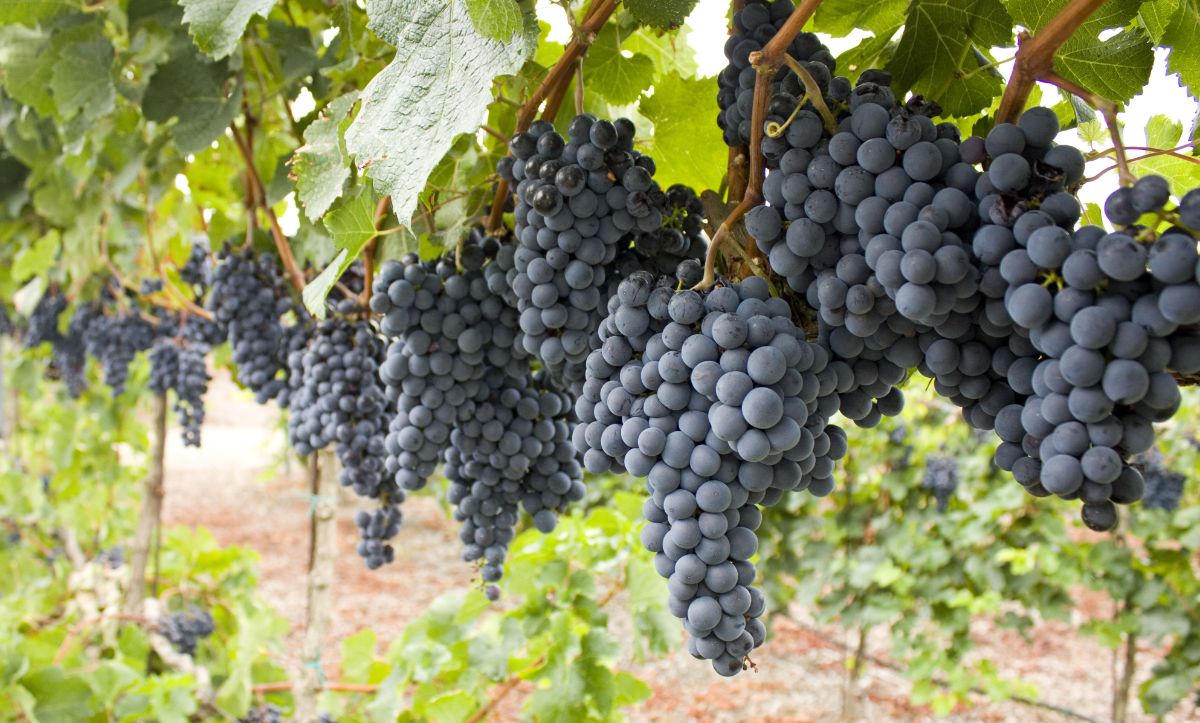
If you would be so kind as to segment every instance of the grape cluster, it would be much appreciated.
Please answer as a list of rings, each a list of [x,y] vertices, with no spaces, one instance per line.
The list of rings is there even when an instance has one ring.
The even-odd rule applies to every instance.
[[[53,364],[67,388],[69,394],[73,399],[81,396],[87,386],[86,370],[87,350],[85,335],[86,331],[100,313],[96,304],[85,303],[77,306],[68,324],[67,332],[53,341]]]
[[[689,650],[696,657],[711,660],[718,673],[732,676],[742,669],[745,656],[764,641],[765,628],[758,619],[764,608],[761,593],[752,586],[756,572],[749,560],[757,550],[758,504],[773,505],[786,491],[808,489],[818,495],[831,491],[833,465],[846,451],[845,435],[827,421],[837,410],[836,374],[824,349],[805,340],[783,299],[770,298],[765,280],[753,278],[701,294],[688,290],[673,293],[647,274],[636,274],[620,283],[610,315],[600,330],[601,346],[588,358],[586,390],[575,406],[581,422],[574,439],[593,472],[617,466],[647,479],[646,525],[642,540],[655,555],[656,568],[668,581],[671,608],[690,633]]]
[[[200,447],[200,430],[205,414],[203,398],[210,380],[205,360],[210,347],[202,343],[183,343],[179,338],[159,337],[149,354],[150,368],[149,388],[156,394],[166,394],[169,390],[175,393],[173,408],[179,420],[184,446]]]
[[[481,576],[485,582],[495,582],[501,577],[508,544],[513,539],[520,506],[531,516],[535,527],[545,534],[555,529],[557,516],[569,503],[581,500],[584,495],[580,466],[571,443],[570,401],[566,394],[547,388],[545,382],[530,374],[514,378],[502,370],[492,368],[484,378],[485,397],[476,403],[472,417],[455,426],[445,453],[444,473],[451,484],[447,499],[456,506],[455,517],[463,523],[460,533],[464,561],[483,561]]]
[[[636,267],[617,274],[621,278],[627,277],[633,270],[643,269],[655,275],[676,276],[681,286],[690,287],[699,282],[703,274],[703,262],[707,249],[707,239],[703,232],[705,212],[702,202],[692,189],[679,183],[667,188],[662,227],[655,231],[636,234],[632,246],[632,251],[639,259]]]
[[[957,461],[952,457],[937,455],[931,455],[925,459],[925,467],[922,479],[922,486],[934,495],[939,513],[945,511],[959,484]]]
[[[498,172],[515,187],[514,232],[518,242],[508,282],[517,299],[522,348],[541,362],[561,388],[577,388],[583,381],[585,362],[619,265],[613,262],[640,243],[651,254],[656,246],[677,256],[693,252],[687,229],[664,228],[669,197],[653,179],[654,160],[633,150],[634,126],[628,119],[598,120],[589,115],[578,115],[571,121],[566,140],[547,122],[536,122],[509,143],[513,156],[502,161]],[[680,191],[675,196],[688,213],[682,220],[686,227],[696,208]],[[634,241],[641,234],[650,234],[652,238]]]
[[[503,368],[511,362],[514,352],[515,316],[502,299],[490,294],[481,268],[495,252],[494,240],[483,246],[468,239],[459,260],[463,267],[460,272],[453,257],[425,263],[413,256],[384,265],[374,287],[371,309],[384,315],[380,325],[384,333],[395,338],[388,347],[380,373],[396,411],[386,441],[387,469],[402,490],[420,490],[434,471],[457,423],[469,419],[480,392],[481,380],[489,365]]]
[[[750,0],[744,7],[733,14],[732,32],[724,47],[724,53],[730,64],[718,75],[718,104],[720,111],[717,118],[726,144],[732,147],[748,144],[750,139],[753,95],[757,74],[750,61],[751,53],[762,50],[795,9],[791,0]],[[840,95],[843,100],[850,89],[841,79],[830,87],[835,64],[834,56],[813,33],[801,32],[786,49],[818,82],[825,81],[821,91]],[[804,95],[796,75],[786,66],[778,70],[772,80],[773,97],[781,90],[795,96]],[[791,110],[784,101],[772,103],[773,114],[786,116]]]
[[[110,314],[99,314],[84,328],[83,337],[88,352],[101,363],[105,384],[111,388],[114,397],[123,394],[128,377],[129,366],[138,353],[147,350],[152,346],[157,335],[156,326],[142,316],[136,305],[129,308],[119,309]]]
[[[214,621],[210,613],[193,605],[188,610],[169,613],[162,618],[158,624],[158,630],[178,652],[194,657],[200,639],[210,636],[215,630]]]
[[[282,710],[277,706],[273,704],[265,704],[258,706],[252,707],[248,712],[246,716],[238,719],[238,723],[283,723],[283,717]]]
[[[216,321],[224,327],[230,344],[239,382],[255,394],[256,401],[264,403],[279,396],[288,387],[285,330],[282,319],[294,307],[273,257],[255,254],[249,249],[241,253],[225,247],[218,256],[220,263],[212,271],[208,307]]]
[[[1178,473],[1166,466],[1160,454],[1151,452],[1139,456],[1136,462],[1145,482],[1145,489],[1142,505],[1147,508],[1164,510],[1170,512],[1177,509],[1182,496],[1186,479],[1185,475]]]
[[[385,499],[380,507],[370,512],[363,510],[357,513],[355,520],[360,532],[360,541],[357,547],[357,552],[363,559],[368,569],[376,569],[394,561],[394,548],[387,542],[398,534],[402,520],[402,513],[397,505],[402,496]]]
[[[358,550],[372,569],[390,561],[391,553],[384,543],[398,532],[400,520],[395,505],[404,498],[385,470],[385,440],[391,416],[385,389],[379,373],[385,347],[368,322],[334,316],[295,336],[288,353],[289,375],[289,441],[298,454],[309,455],[334,443],[341,468],[338,481],[361,496],[380,501],[381,509],[359,521],[363,539]],[[352,310],[343,299],[340,310]]]
[[[193,239],[188,258],[183,267],[179,268],[179,276],[184,282],[193,286],[203,286],[207,284],[211,273],[210,249],[207,239],[201,236]]]
[[[24,348],[32,349],[44,343],[51,344],[61,336],[59,329],[59,317],[66,309],[68,305],[66,297],[56,288],[50,288],[41,296],[30,315],[28,327],[23,336],[22,341]]]
[[[1115,503],[1130,503],[1143,497],[1145,483],[1132,458],[1154,446],[1154,423],[1169,420],[1181,405],[1181,394],[1171,371],[1190,371],[1196,363],[1197,339],[1190,327],[1200,321],[1200,288],[1197,284],[1196,238],[1183,227],[1173,227],[1154,239],[1154,231],[1135,224],[1143,213],[1168,215],[1169,189],[1163,178],[1148,176],[1110,195],[1104,209],[1118,229],[1111,233],[1098,226],[1083,226],[1071,232],[1048,223],[1016,238],[1018,246],[1005,255],[1001,268],[1019,266],[1021,275],[1008,274],[1013,285],[1004,300],[1016,333],[1028,336],[1039,355],[1028,381],[1030,392],[1022,404],[1011,404],[996,421],[996,432],[1005,443],[997,451],[997,462],[1033,493],[1082,500],[1084,521],[1093,529],[1110,530],[1117,522]],[[1019,215],[1017,224],[1035,212]]]

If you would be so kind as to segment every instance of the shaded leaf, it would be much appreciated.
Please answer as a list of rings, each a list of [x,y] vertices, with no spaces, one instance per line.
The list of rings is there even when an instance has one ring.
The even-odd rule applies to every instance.
[[[55,59],[50,84],[61,117],[68,118],[83,110],[85,118],[95,118],[111,113],[114,107],[116,95],[111,69],[114,57],[114,49],[110,42],[102,36],[95,36],[83,42],[73,43],[61,49]]]
[[[182,153],[192,153],[203,149],[220,136],[240,110],[242,91],[240,83],[229,77],[226,62],[211,62],[197,53],[185,53],[160,66],[152,77],[142,100],[143,113],[147,119],[160,122],[178,119],[170,131]]]
[[[980,64],[973,50],[1012,44],[1012,21],[1004,7],[996,0],[914,0],[909,9],[904,31],[888,68],[892,70],[898,90],[907,88],[940,102],[948,115],[968,115],[986,106],[1000,92],[1000,84],[993,74],[978,70]]]
[[[51,19],[74,11],[83,5],[82,0],[4,0],[0,5],[0,24],[21,24],[32,27]]]
[[[507,45],[480,35],[468,19],[461,0],[433,3],[422,0],[368,0],[369,27],[384,40],[398,48],[394,60],[371,80],[362,93],[362,107],[346,134],[347,146],[381,193],[391,195],[398,220],[407,225],[427,177],[460,133],[476,131],[492,98],[492,81],[496,76],[516,73],[533,48],[524,33]]]
[[[196,45],[213,59],[220,60],[233,52],[241,38],[251,18],[255,15],[266,16],[274,4],[274,0],[178,0],[185,10],[183,18]]]

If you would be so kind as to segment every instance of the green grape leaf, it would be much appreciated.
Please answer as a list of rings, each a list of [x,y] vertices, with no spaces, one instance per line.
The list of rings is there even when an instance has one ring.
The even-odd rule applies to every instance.
[[[685,29],[676,34],[660,33],[642,27],[625,37],[622,43],[622,48],[631,52],[649,57],[654,64],[656,75],[661,76],[676,74],[690,77],[696,75],[698,69],[694,48],[684,39]]]
[[[1148,146],[1154,148],[1168,149],[1177,145],[1182,135],[1183,128],[1182,124],[1174,121],[1164,115],[1159,114],[1151,117],[1146,124],[1145,131]]]
[[[648,152],[655,157],[672,161],[659,165],[655,177],[664,188],[674,183],[683,183],[699,190],[719,187],[727,158],[727,151],[715,120],[718,110],[711,80],[683,78],[677,75],[660,78],[653,95],[642,99],[638,106],[640,113],[653,123],[654,131]]]
[[[626,0],[624,5],[636,21],[642,24],[658,28],[672,28],[682,25],[699,0]]]
[[[178,0],[185,10],[183,18],[196,45],[213,59],[219,60],[228,56],[234,51],[252,17],[257,14],[265,18],[274,4],[274,0]]]
[[[1200,187],[1200,164],[1175,157],[1164,155],[1158,155],[1130,162],[1130,169],[1135,176],[1159,175],[1165,178],[1174,192],[1178,193],[1195,188]]]
[[[1153,49],[1144,31],[1135,27],[1102,41],[1077,34],[1067,41],[1055,57],[1055,68],[1061,75],[1104,98],[1123,103],[1128,101],[1144,89],[1149,77],[1153,62]]]
[[[58,666],[50,666],[34,671],[21,679],[20,684],[33,695],[37,702],[35,710],[36,719],[45,723],[52,723],[85,720],[89,719],[91,712],[90,706],[91,690],[84,680],[73,675],[69,676]]]
[[[1094,145],[1102,141],[1107,138],[1107,131],[1103,125],[1097,119],[1093,119],[1079,123],[1077,131],[1081,140],[1090,145]]]
[[[51,229],[31,245],[18,251],[15,255],[10,273],[13,279],[17,281],[23,281],[31,276],[44,274],[53,266],[58,255],[61,245],[61,239],[59,233],[56,229]]]
[[[22,104],[30,106],[41,116],[49,116],[54,113],[55,105],[49,86],[53,71],[52,65],[44,62],[48,53],[48,33],[42,30],[14,24],[0,27],[0,68],[5,69],[0,75],[0,81],[13,99]]]
[[[1076,31],[1075,36],[1095,37],[1104,29],[1123,27],[1136,16],[1144,0],[1108,0],[1098,6],[1096,10]],[[1006,6],[1014,21],[1035,32],[1040,29],[1064,9],[1070,0],[1006,0]]]
[[[151,78],[142,100],[142,112],[148,120],[163,122],[178,119],[170,131],[181,152],[192,153],[202,150],[223,134],[240,109],[242,93],[241,84],[230,78],[225,61],[212,63],[198,53],[185,53],[160,66]]]
[[[523,20],[521,10],[515,0],[463,0],[474,26],[482,36],[500,41],[508,41],[523,28]]]
[[[83,0],[4,0],[0,5],[0,25],[21,24],[33,27],[67,13],[72,12],[83,6]]]
[[[61,118],[69,118],[82,111],[87,119],[93,119],[111,113],[115,105],[116,93],[111,70],[114,57],[114,48],[104,36],[94,36],[88,40],[68,45],[56,55],[50,84]]]
[[[857,45],[846,50],[837,57],[837,66],[840,74],[844,74],[852,77],[863,70],[869,68],[885,66],[895,52],[896,44],[892,38],[903,25],[899,24],[878,34],[864,39]]]
[[[1167,25],[1161,43],[1171,48],[1167,66],[1173,72],[1178,73],[1192,96],[1200,99],[1200,0],[1184,0],[1178,11]]]
[[[381,193],[391,196],[396,215],[402,225],[408,223],[426,179],[459,134],[476,130],[485,117],[487,106],[493,100],[492,83],[497,76],[514,74],[529,56],[533,46],[525,32],[508,44],[481,36],[469,21],[461,0],[430,2],[423,0],[367,0],[368,26],[382,39],[398,49],[392,62],[371,80],[361,94],[362,107],[345,134],[347,147]]]
[[[979,48],[1009,45],[1012,40],[1012,20],[999,0],[914,0],[910,6],[904,31],[888,68],[893,73],[897,89],[910,89],[940,103],[947,115],[969,115],[987,106],[1000,91],[1003,84],[995,73],[981,68]]]
[[[318,276],[306,284],[302,293],[302,299],[307,310],[318,319],[324,319],[326,315],[325,300],[336,282],[361,252],[368,242],[377,236],[374,219],[375,197],[369,183],[360,189],[357,196],[348,200],[325,216],[323,221],[331,236],[337,252]]]
[[[863,2],[859,0],[825,0],[818,8],[814,16],[812,30],[838,37],[848,35],[856,30],[863,30],[888,40],[905,21],[906,0],[881,0],[877,2]]]
[[[624,56],[621,46],[621,37],[617,28],[610,24],[599,33],[584,62],[584,86],[587,91],[593,91],[614,105],[623,105],[635,102],[654,81],[654,63],[649,57],[640,53],[632,53],[629,58]]]
[[[326,213],[334,202],[340,197],[351,174],[349,155],[342,137],[343,125],[358,96],[356,91],[335,99],[320,117],[312,122],[304,131],[304,145],[297,149],[293,160],[292,171],[296,178],[297,197],[309,219],[315,221]]]
[[[1140,24],[1147,32],[1152,42],[1158,44],[1162,42],[1163,36],[1168,29],[1171,20],[1178,10],[1180,5],[1180,0],[1150,0],[1143,3],[1137,14]]]

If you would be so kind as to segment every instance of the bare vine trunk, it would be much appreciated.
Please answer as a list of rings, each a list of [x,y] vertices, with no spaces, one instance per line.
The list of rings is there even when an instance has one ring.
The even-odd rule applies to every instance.
[[[869,633],[869,627],[864,626],[858,629],[858,642],[847,667],[847,675],[843,692],[843,719],[849,721],[858,719],[858,683],[865,665],[866,657],[867,638]]]
[[[154,396],[154,413],[150,463],[147,475],[143,483],[143,502],[138,521],[130,557],[130,579],[125,599],[124,612],[141,615],[146,594],[146,570],[157,531],[161,523],[161,516],[164,494],[164,467],[167,426],[167,402],[165,393]]]
[[[319,718],[318,697],[325,684],[321,666],[321,652],[331,624],[331,592],[334,576],[334,565],[336,553],[336,514],[338,489],[336,456],[328,452],[309,455],[309,476],[312,492],[311,554],[307,582],[307,604],[305,620],[305,633],[302,650],[302,666],[295,688],[295,720],[301,723],[312,723]]]
[[[1130,632],[1126,636],[1123,665],[1113,694],[1112,717],[1113,723],[1126,723],[1128,714],[1129,698],[1136,669],[1136,649],[1137,637],[1136,633]]]

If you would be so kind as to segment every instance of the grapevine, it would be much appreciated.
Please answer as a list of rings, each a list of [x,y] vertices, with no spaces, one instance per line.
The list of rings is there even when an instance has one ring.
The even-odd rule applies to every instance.
[[[557,2],[547,11],[515,0],[365,3],[340,8],[271,6],[232,15],[218,0],[186,0],[178,10],[25,6],[2,12],[0,86],[0,335],[18,339],[18,384],[59,382],[56,402],[136,422],[140,394],[154,396],[140,517],[128,565],[56,529],[47,559],[100,560],[112,573],[129,567],[121,619],[143,626],[158,655],[194,683],[195,708],[173,716],[315,720],[327,681],[319,652],[328,638],[340,512],[367,570],[404,566],[414,496],[437,496],[458,537],[453,546],[475,588],[463,605],[498,610],[574,604],[563,586],[537,600],[523,557],[577,532],[576,522],[637,495],[641,518],[619,556],[631,600],[656,599],[686,634],[686,651],[725,678],[770,665],[769,620],[800,587],[834,589],[821,579],[797,581],[775,566],[815,549],[872,545],[874,511],[855,516],[864,476],[893,473],[913,488],[880,500],[946,529],[970,514],[980,485],[1001,485],[1024,504],[1012,529],[1067,502],[1087,544],[1116,546],[1094,578],[1117,589],[1136,574],[1183,579],[1134,557],[1170,535],[1189,545],[1185,517],[1195,492],[1162,452],[1188,414],[1185,387],[1200,383],[1200,164],[1196,129],[1163,112],[1139,129],[1125,128],[1160,56],[1189,102],[1199,97],[1194,6],[1067,0],[1044,8],[1016,2],[844,6],[819,0],[733,0],[719,35],[689,46],[695,0]],[[167,418],[188,447],[201,447],[210,389],[226,377],[278,417],[287,463],[304,458],[311,539],[302,668],[230,695],[251,670],[209,678],[203,659],[235,611],[178,606],[184,590],[158,615]],[[495,691],[452,698],[406,693],[416,709],[437,698],[463,720],[481,720],[559,655],[540,651],[492,681]],[[936,419],[955,414],[985,462],[915,439],[914,390],[936,394]],[[1124,697],[1131,691],[1144,600],[1122,587],[1109,637],[1125,645]],[[855,531],[789,539],[782,520],[829,511]],[[895,449],[877,469],[855,458],[873,432]],[[50,481],[65,443],[15,470]],[[1003,561],[1042,574],[1049,566],[1032,540],[1027,559]],[[853,680],[872,615],[864,592]],[[1146,702],[1183,697],[1152,683],[1141,690]],[[373,668],[348,686],[387,687]],[[423,681],[425,660],[389,680]],[[66,633],[55,666],[84,631]],[[260,695],[291,691],[293,708]]]

